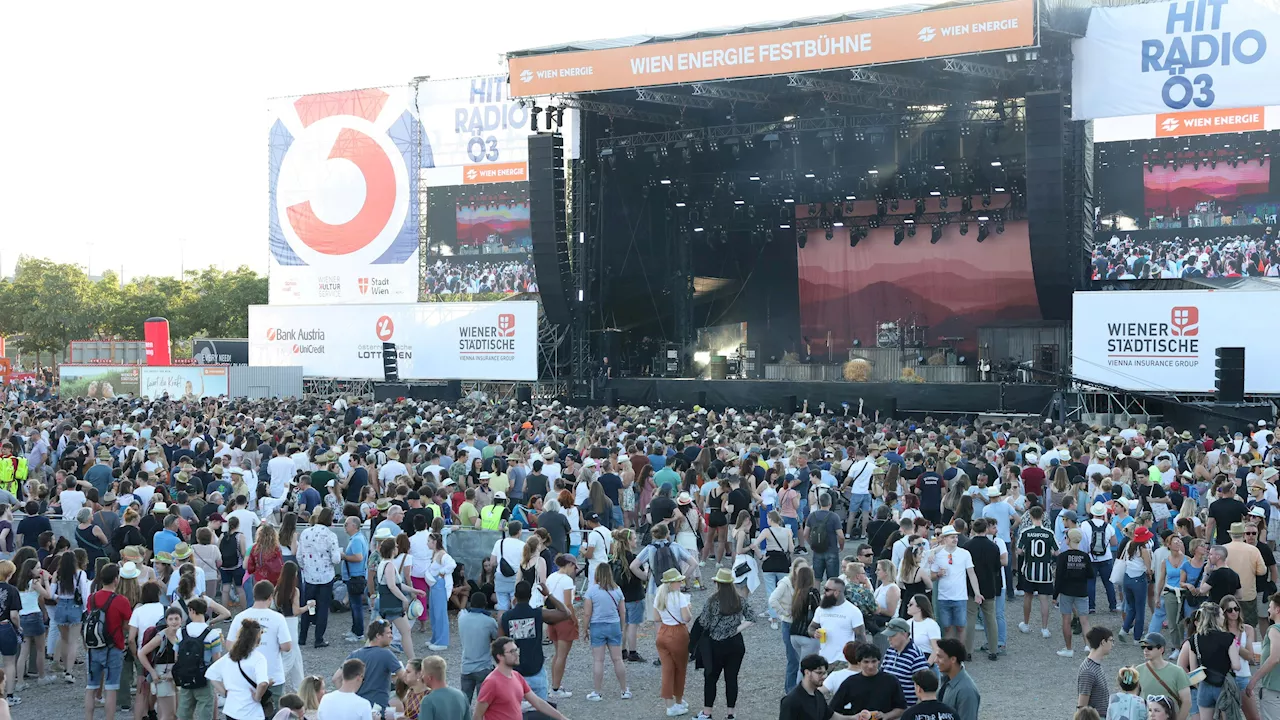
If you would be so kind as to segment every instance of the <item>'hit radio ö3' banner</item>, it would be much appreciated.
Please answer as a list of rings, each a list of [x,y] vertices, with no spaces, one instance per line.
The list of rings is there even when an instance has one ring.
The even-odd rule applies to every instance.
[[[1073,374],[1080,378],[1132,390],[1189,392],[1204,393],[1215,391],[1215,348],[1245,346],[1245,392],[1253,394],[1280,393],[1280,367],[1272,360],[1280,354],[1280,338],[1275,333],[1258,332],[1257,308],[1275,306],[1275,292],[1192,290],[1188,291],[1088,291],[1075,293],[1072,352]]]
[[[531,107],[510,97],[507,77],[501,75],[427,81],[418,84],[417,105],[425,136],[422,154],[423,180],[431,187],[493,183],[521,182],[527,180],[528,139],[531,134],[546,129],[545,114],[534,115]],[[565,138],[565,160],[579,157],[578,115],[576,110],[566,109],[557,128]],[[536,98],[538,108],[553,104],[547,98]]]
[[[269,106],[269,239],[270,245],[269,300],[270,304],[416,302],[418,283],[418,223],[417,180],[411,172],[417,120],[412,111],[412,91],[408,86],[347,91],[273,100]]]
[[[528,381],[537,380],[537,302],[505,301],[481,303],[440,303],[335,306],[249,306],[250,366],[301,366],[305,376],[383,379],[383,343],[395,343],[400,379],[442,379]]]
[[[1280,103],[1280,85],[1274,81],[1280,71],[1280,61],[1268,41],[1280,36],[1280,15],[1273,4],[1259,0],[1177,0],[1170,2],[1092,8],[1085,37],[1073,41],[1072,113],[1075,120],[1135,115],[1176,113],[1186,111],[1224,111],[1237,108],[1255,109]],[[1257,129],[1250,113],[1239,116],[1225,111],[1211,121],[1230,131]],[[1169,118],[1169,125],[1180,125],[1178,118]]]

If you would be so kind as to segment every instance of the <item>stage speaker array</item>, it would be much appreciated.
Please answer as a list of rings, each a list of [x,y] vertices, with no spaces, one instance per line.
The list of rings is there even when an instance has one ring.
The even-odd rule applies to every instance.
[[[532,388],[527,385],[521,385],[516,387],[515,393],[517,402],[524,404],[532,403]]]
[[[568,257],[568,248],[563,140],[561,134],[537,133],[528,138],[530,217],[534,264],[545,317],[549,323],[567,327],[571,320],[571,301],[569,296],[573,289]]]
[[[1245,347],[1220,347],[1215,349],[1215,390],[1219,402],[1243,402],[1245,390],[1244,378],[1245,368]]]
[[[387,342],[383,342],[383,349],[384,381],[389,382],[396,382],[399,380],[398,369],[398,357],[395,343]]]
[[[1064,178],[1070,158],[1065,152],[1065,142],[1068,126],[1063,94],[1059,91],[1029,92],[1026,97],[1026,207],[1028,220],[1030,253],[1042,314],[1046,320],[1069,320],[1073,287],[1071,272],[1063,270],[1073,267],[1069,257],[1069,248],[1077,246],[1069,240],[1064,219],[1070,210],[1064,191]]]

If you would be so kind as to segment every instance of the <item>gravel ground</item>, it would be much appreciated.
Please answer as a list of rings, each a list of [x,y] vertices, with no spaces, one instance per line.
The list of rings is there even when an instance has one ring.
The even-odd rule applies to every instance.
[[[1017,630],[1022,606],[1021,599],[1007,603],[1008,653],[992,663],[981,654],[967,666],[982,694],[982,718],[1070,718],[1075,710],[1075,672],[1085,656],[1083,638],[1075,637],[1076,657],[1068,660],[1054,654],[1062,645],[1056,610],[1051,611],[1052,638],[1046,640],[1039,634],[1038,605],[1033,608],[1032,632],[1024,635]],[[620,699],[611,668],[606,659],[603,702],[593,703],[584,698],[592,687],[589,645],[580,640],[570,655],[565,684],[575,695],[559,701],[561,710],[572,720],[607,717],[614,712],[625,712],[630,717],[665,718],[665,707],[659,698],[661,671],[650,663],[627,663],[628,681],[635,697],[627,702]],[[782,693],[785,658],[779,632],[771,630],[766,619],[745,631],[747,654],[739,680],[741,688],[736,717],[745,720],[776,719]],[[21,693],[24,702],[12,711],[15,718],[83,718],[84,666],[76,666],[77,685],[34,686]],[[329,677],[356,645],[341,640],[350,623],[349,614],[333,615],[327,638],[332,646],[318,650],[308,646],[303,652],[306,672]],[[1103,664],[1114,690],[1114,675],[1121,666],[1141,662],[1141,652],[1135,644],[1119,644]],[[686,699],[692,709],[689,719],[697,713],[702,700],[702,673],[690,665]],[[458,685],[460,654],[455,625],[454,644],[442,654],[448,662],[450,685]],[[639,637],[639,653],[650,661],[655,659],[653,626],[645,625]],[[1095,623],[1117,630],[1122,617],[1104,612],[1094,616]],[[763,583],[750,600],[757,612],[765,607]],[[723,680],[713,718],[724,718]],[[427,636],[414,634],[415,645],[421,655],[426,655]],[[694,592],[695,616],[708,593]],[[702,573],[710,578],[709,565]],[[94,717],[105,717],[100,708]],[[1105,596],[1099,606],[1106,608]]]

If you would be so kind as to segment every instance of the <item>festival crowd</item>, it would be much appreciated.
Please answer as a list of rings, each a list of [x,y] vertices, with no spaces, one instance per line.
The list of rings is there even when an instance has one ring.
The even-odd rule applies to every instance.
[[[30,686],[84,684],[85,719],[128,713],[135,719],[561,718],[568,663],[591,663],[590,702],[633,700],[627,666],[650,662],[661,668],[660,696],[670,718],[693,713],[686,691],[690,663],[703,670],[699,720],[713,718],[723,680],[722,716],[733,720],[743,690],[757,701],[768,689],[738,687],[747,654],[744,632],[764,622],[780,645],[776,701],[780,720],[978,720],[983,693],[965,668],[981,656],[994,663],[1007,653],[1006,603],[1022,600],[1021,633],[1062,638],[1062,659],[1082,651],[1075,718],[1280,718],[1280,602],[1274,553],[1280,445],[1265,420],[1242,431],[953,420],[894,421],[831,413],[578,407],[508,403],[369,402],[345,396],[329,401],[62,399],[8,403],[0,414],[0,641],[6,717]],[[1116,643],[1140,643],[1145,662],[1107,678],[1101,663]],[[304,668],[308,639],[316,649],[342,641],[353,648],[340,667]],[[480,531],[494,542],[478,559],[462,556],[463,534]],[[449,668],[439,652],[460,645],[461,667]],[[350,614],[342,638],[328,624]]]
[[[1106,281],[1163,278],[1211,278],[1280,277],[1280,246],[1270,227],[1260,237],[1243,234],[1199,238],[1193,229],[1167,240],[1150,238],[1135,240],[1131,234],[1113,235],[1108,241],[1096,243],[1091,260],[1093,281]]]
[[[497,262],[470,261],[466,262],[439,260],[429,266],[425,278],[427,292],[431,294],[446,295],[491,293],[512,294],[538,291],[535,275],[535,270],[531,255],[525,255],[522,259]]]

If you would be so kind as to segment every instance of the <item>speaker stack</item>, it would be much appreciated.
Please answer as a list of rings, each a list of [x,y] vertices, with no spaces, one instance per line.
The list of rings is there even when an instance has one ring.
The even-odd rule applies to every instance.
[[[550,324],[567,327],[571,320],[571,308],[569,294],[573,288],[569,271],[563,138],[559,133],[539,133],[530,136],[528,142],[531,239],[533,247],[533,258],[545,317]]]

